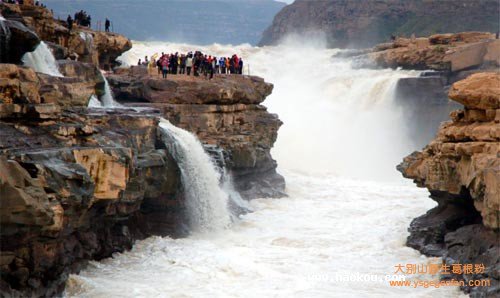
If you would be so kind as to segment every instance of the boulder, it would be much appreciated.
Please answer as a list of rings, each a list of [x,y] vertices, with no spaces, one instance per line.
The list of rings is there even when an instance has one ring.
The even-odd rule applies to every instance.
[[[478,73],[470,76],[465,80],[459,81],[452,85],[449,95],[451,99],[456,101],[462,104],[469,109],[488,110],[492,109],[493,110],[500,109],[500,76],[496,73]]]

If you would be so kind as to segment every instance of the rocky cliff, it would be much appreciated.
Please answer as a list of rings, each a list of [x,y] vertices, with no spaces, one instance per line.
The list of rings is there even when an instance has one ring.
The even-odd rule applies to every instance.
[[[474,73],[497,70],[500,66],[500,40],[495,39],[495,35],[487,32],[462,32],[450,34],[436,34],[429,37],[411,38],[396,38],[393,42],[380,44],[367,51],[348,51],[349,55],[354,55],[354,60],[360,67],[391,68],[400,68],[416,70],[423,70],[420,76],[400,79],[397,85],[397,101],[403,108],[405,115],[413,125],[408,128],[412,138],[419,149],[433,139],[441,121],[446,120],[446,115],[453,110],[461,107],[460,103],[448,99],[448,90],[452,84]]]
[[[119,34],[94,31],[75,25],[73,30],[68,30],[66,22],[54,20],[52,13],[48,9],[32,5],[20,5],[0,3],[0,14],[8,20],[2,21],[0,36],[0,48],[5,49],[5,53],[1,56],[1,63],[19,63],[22,56],[25,52],[32,51],[41,40],[47,42],[54,50],[58,59],[65,59],[69,57],[76,58],[80,61],[99,65],[101,69],[109,69],[117,64],[115,59],[124,52],[132,47],[131,41],[125,37]]]
[[[347,0],[297,0],[292,4],[285,7],[275,16],[273,23],[263,34],[260,45],[266,45],[275,44],[290,34],[306,35],[310,37],[315,32],[322,32],[326,38],[328,45],[335,48],[354,47],[370,47],[380,42],[387,41],[392,34],[402,36],[410,36],[414,34],[418,36],[427,36],[433,34],[447,32],[453,33],[463,31],[485,31],[496,32],[499,27],[499,3],[495,0],[459,0],[451,1],[429,0],[371,0],[367,1]]]
[[[397,38],[394,42],[381,44],[375,46],[372,53],[367,56],[380,67],[400,67],[408,69],[429,69],[453,73],[476,68],[498,68],[500,65],[500,39],[495,39],[495,35],[487,32],[463,32],[452,34],[436,34],[429,37],[413,38]]]
[[[156,108],[175,125],[195,133],[203,143],[216,146],[224,150],[227,168],[232,172],[236,186],[242,195],[247,198],[264,197],[280,197],[284,195],[284,179],[276,173],[276,162],[272,159],[270,151],[277,137],[278,130],[282,123],[276,115],[268,113],[265,107],[259,104],[272,92],[273,86],[260,78],[251,76],[218,76],[210,81],[183,76],[171,76],[166,81],[156,75],[150,76],[145,67],[133,67],[125,70],[120,70],[107,77],[117,99],[130,105]]]
[[[466,287],[465,291],[470,291],[472,297],[496,297],[500,292],[500,284],[498,272],[500,272],[500,106],[500,73],[476,73],[464,80],[454,83],[448,96],[453,100],[464,105],[464,109],[455,111],[450,115],[452,120],[443,124],[434,140],[420,152],[416,152],[405,158],[398,168],[406,178],[413,179],[418,186],[428,188],[432,197],[439,205],[412,222],[407,244],[428,255],[441,256],[447,264],[486,264],[485,274],[460,274],[454,277],[467,281],[473,279],[491,279],[491,287]]]
[[[55,295],[62,290],[68,273],[73,272],[82,266],[85,260],[108,257],[111,253],[131,247],[133,241],[152,234],[174,234],[182,222],[182,195],[179,191],[179,175],[177,165],[165,149],[157,132],[158,114],[154,111],[138,113],[130,109],[118,112],[86,109],[87,100],[68,102],[65,94],[57,94],[49,101],[41,102],[45,76],[38,75],[29,69],[10,64],[0,64],[0,150],[1,248],[1,295]]]
[[[210,81],[181,78],[162,80],[148,74],[145,68],[118,69],[108,75],[119,100],[141,108],[100,109],[87,108],[90,96],[104,93],[104,80],[99,68],[115,66],[114,58],[130,47],[130,41],[118,35],[91,31],[78,27],[69,33],[63,23],[51,19],[50,12],[40,7],[1,4],[1,13],[7,20],[0,20],[3,36],[1,49],[9,50],[2,58],[0,66],[0,222],[0,297],[53,296],[61,294],[69,273],[77,272],[90,260],[98,260],[132,247],[135,240],[154,235],[182,236],[187,234],[184,194],[178,165],[172,156],[158,127],[159,117],[165,117],[175,124],[197,134],[208,150],[233,176],[236,187],[245,198],[284,196],[284,180],[275,170],[277,165],[269,153],[281,124],[276,115],[270,114],[260,103],[271,93],[273,86],[256,77],[236,76],[223,76]],[[25,52],[34,50],[41,39],[50,44],[63,77],[53,77],[18,64]]]

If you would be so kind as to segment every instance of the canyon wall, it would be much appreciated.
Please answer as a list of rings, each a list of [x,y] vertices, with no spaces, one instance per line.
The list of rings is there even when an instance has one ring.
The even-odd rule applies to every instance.
[[[184,192],[179,167],[166,145],[158,126],[161,116],[197,135],[220,167],[224,166],[233,176],[236,187],[245,198],[284,196],[284,180],[276,171],[276,163],[269,154],[281,123],[276,115],[270,114],[260,103],[271,93],[273,86],[256,77],[224,76],[210,81],[169,79],[161,80],[149,76],[145,67],[118,69],[109,75],[109,80],[119,99],[141,109],[123,108],[117,109],[87,108],[91,96],[104,94],[104,78],[99,68],[110,68],[117,65],[114,59],[132,45],[127,38],[112,33],[96,32],[76,26],[70,33],[64,23],[53,19],[47,9],[30,5],[15,5],[1,4],[0,11],[7,20],[0,20],[2,30],[1,49],[8,49],[0,64],[0,222],[0,296],[60,296],[69,273],[77,272],[90,260],[98,260],[131,248],[135,240],[154,235],[182,236],[188,234]],[[20,65],[20,59],[27,52],[34,50],[42,40],[52,48],[62,77],[53,77]]]
[[[421,148],[433,139],[440,123],[447,119],[448,113],[463,106],[461,104],[448,98],[448,90],[452,84],[474,73],[497,70],[500,66],[500,39],[495,39],[495,35],[487,32],[462,32],[450,34],[436,34],[429,37],[411,38],[397,38],[391,42],[376,45],[373,49],[359,53],[353,52],[354,60],[361,67],[388,68],[402,68],[412,70],[422,70],[420,76],[400,79],[398,83],[396,101],[403,109],[405,116],[409,120],[408,131],[417,148]]]
[[[495,0],[459,0],[451,1],[429,0],[371,0],[367,1],[347,0],[296,0],[293,4],[286,6],[275,16],[273,23],[264,33],[259,45],[269,45],[278,43],[288,35],[292,34],[310,37],[318,34],[325,37],[329,47],[338,48],[347,48],[370,47],[378,43],[389,40],[392,34],[400,36],[426,36],[437,33],[451,33],[465,31],[484,31],[497,32],[499,27],[499,3]]]
[[[416,152],[405,158],[398,168],[406,178],[413,179],[418,186],[427,188],[438,205],[411,223],[407,244],[427,255],[442,256],[446,264],[484,264],[486,269],[484,274],[457,274],[452,277],[467,281],[473,279],[491,279],[491,287],[465,287],[464,290],[470,291],[472,297],[496,297],[500,292],[500,283],[498,274],[500,267],[500,104],[500,74],[496,72],[473,74],[464,80],[457,82],[451,87],[449,95],[451,99],[463,105],[463,109],[450,113],[451,121],[443,123],[435,139],[420,152]]]

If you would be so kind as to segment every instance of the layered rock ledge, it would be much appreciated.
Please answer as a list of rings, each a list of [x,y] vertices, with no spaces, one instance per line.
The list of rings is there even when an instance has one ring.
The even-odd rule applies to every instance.
[[[212,154],[231,173],[236,187],[245,198],[284,196],[284,180],[276,171],[276,163],[269,153],[277,135],[277,131],[281,124],[277,116],[269,113],[260,104],[272,90],[271,85],[256,77],[230,76],[218,78],[211,81],[182,79],[162,80],[148,75],[145,68],[123,69],[108,77],[119,98],[126,98],[131,105],[142,107],[139,111],[132,109],[90,109],[86,106],[98,80],[78,61],[81,81],[75,84],[72,77],[58,78],[36,73],[31,69],[11,64],[0,64],[0,195],[2,207],[1,214],[1,292],[7,295],[21,296],[30,295],[56,295],[62,291],[68,274],[79,270],[87,260],[109,257],[113,252],[131,248],[135,240],[154,235],[184,235],[187,231],[185,225],[184,195],[178,166],[166,148],[157,124],[162,115],[176,125],[196,133]],[[71,74],[76,62],[61,69],[67,74]]]
[[[495,34],[484,32],[463,32],[451,34],[437,34],[429,37],[413,38],[397,38],[394,42],[381,44],[374,47],[373,52],[368,55],[378,66],[395,68],[400,67],[408,69],[433,70],[451,72],[457,72],[477,68],[496,68],[500,66],[500,40],[495,39]]]
[[[65,22],[54,19],[51,11],[42,7],[28,4],[22,5],[2,3],[0,5],[0,14],[7,19],[4,23],[11,33],[9,38],[0,25],[0,48],[5,50],[1,57],[1,63],[19,63],[24,53],[34,50],[42,40],[52,47],[57,59],[64,59],[71,57],[79,61],[93,64],[98,66],[102,69],[108,69],[117,65],[116,58],[132,47],[131,41],[120,34],[94,31],[84,27],[74,26],[73,30],[69,31]]]
[[[452,120],[442,125],[436,138],[420,152],[416,152],[405,158],[398,168],[406,178],[413,179],[418,186],[427,188],[438,205],[412,222],[409,229],[408,246],[415,248],[427,255],[442,256],[446,264],[486,264],[485,274],[459,275],[453,277],[467,281],[473,279],[491,279],[491,287],[469,287],[463,288],[474,297],[496,297],[500,292],[500,207],[500,73],[494,72],[473,74],[466,79],[455,83],[451,88],[449,95],[451,99],[464,105],[464,109],[451,113]]]
[[[245,198],[270,197],[283,197],[285,184],[283,177],[276,172],[277,165],[269,152],[276,140],[278,130],[282,123],[275,114],[268,113],[266,108],[260,104],[272,92],[273,86],[260,78],[251,76],[222,75],[210,80],[200,78],[171,75],[168,80],[163,80],[155,74],[150,75],[145,67],[133,67],[129,69],[120,69],[107,78],[117,99],[132,106],[153,107],[160,110],[163,116],[175,125],[196,134],[202,143],[216,146],[224,150],[227,168],[231,171],[237,189]]]
[[[448,99],[448,91],[452,84],[474,73],[499,70],[500,64],[500,40],[496,39],[494,34],[483,32],[462,32],[450,34],[438,34],[420,38],[396,38],[394,42],[380,44],[369,50],[361,52],[353,52],[354,59],[361,67],[388,68],[400,68],[422,71],[418,77],[401,78],[397,85],[397,100],[413,124],[410,128],[409,132],[416,145],[420,148],[431,141],[439,127],[440,122],[445,121],[449,112],[461,107],[460,103]]]
[[[222,76],[209,81],[177,76],[164,81],[148,74],[145,68],[115,69],[108,78],[119,100],[136,108],[106,109],[87,108],[91,96],[104,94],[104,78],[99,69],[117,66],[115,58],[131,47],[130,41],[123,36],[76,27],[71,32],[46,9],[32,5],[13,5],[0,3],[0,12],[7,20],[0,20],[0,155],[0,297],[56,296],[61,294],[69,274],[77,272],[90,260],[98,260],[132,247],[134,241],[153,235],[183,236],[188,233],[184,199],[184,188],[181,184],[179,166],[171,155],[158,126],[161,117],[165,117],[175,125],[197,134],[217,164],[232,174],[235,185],[244,198],[284,196],[284,180],[276,171],[276,163],[269,154],[281,123],[276,115],[270,114],[261,103],[272,92],[273,86],[256,77],[238,76]],[[19,65],[24,54],[34,50],[42,40],[51,47],[63,77],[53,77]]]
[[[0,157],[1,241],[0,266],[1,276],[0,289],[3,296],[54,296],[61,292],[68,274],[79,270],[86,260],[108,257],[114,252],[130,248],[134,240],[153,235],[175,235],[182,231],[183,216],[183,202],[177,165],[163,145],[157,127],[159,116],[158,111],[144,111],[140,113],[133,110],[112,111],[87,109],[88,100],[68,102],[68,94],[57,94],[49,101],[47,96],[42,103],[45,76],[35,74],[32,69],[6,64],[0,64]]]

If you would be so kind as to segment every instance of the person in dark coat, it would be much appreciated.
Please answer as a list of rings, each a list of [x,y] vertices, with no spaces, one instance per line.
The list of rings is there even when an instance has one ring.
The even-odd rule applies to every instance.
[[[68,29],[70,33],[73,27],[73,20],[70,15],[68,15],[67,19]]]
[[[109,19],[106,18],[105,23],[105,30],[106,32],[110,32],[109,27],[110,29],[110,23]]]

